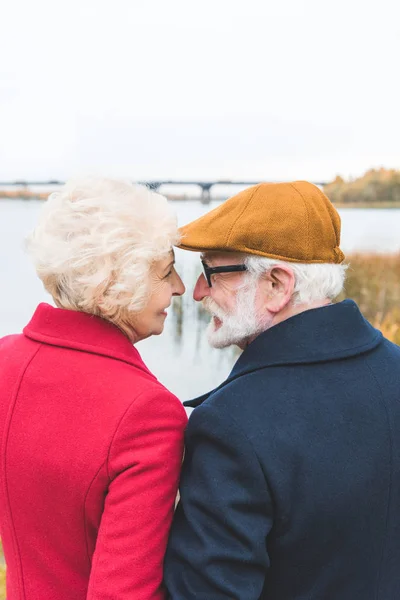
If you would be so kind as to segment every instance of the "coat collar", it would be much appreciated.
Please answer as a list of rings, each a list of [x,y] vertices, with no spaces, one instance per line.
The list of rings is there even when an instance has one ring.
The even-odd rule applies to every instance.
[[[137,350],[124,334],[115,326],[102,318],[77,311],[55,308],[45,303],[40,303],[31,320],[23,330],[24,335],[33,340],[54,346],[69,348],[109,357],[129,363],[142,370],[154,378],[143,362]]]
[[[184,403],[186,406],[195,407],[199,405],[213,393],[242,375],[271,366],[294,364],[315,363],[351,357],[369,351],[378,345],[382,340],[382,333],[377,330],[363,317],[356,304],[351,300],[344,300],[343,302],[309,310],[292,317],[272,327],[258,336],[242,353],[229,376],[218,388],[202,396]]]

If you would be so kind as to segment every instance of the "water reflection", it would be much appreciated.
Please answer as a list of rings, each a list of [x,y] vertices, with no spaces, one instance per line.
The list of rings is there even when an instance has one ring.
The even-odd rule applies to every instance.
[[[185,328],[187,328],[189,319],[193,320],[196,325],[196,347],[199,348],[201,344],[201,338],[210,320],[210,315],[204,308],[201,302],[194,301],[192,297],[192,292],[196,282],[201,272],[200,262],[196,255],[192,255],[192,259],[196,256],[196,263],[189,265],[193,268],[186,268],[189,261],[184,261],[182,255],[181,260],[177,259],[177,269],[184,281],[186,287],[186,291],[185,295],[173,298],[172,305],[172,324],[174,335],[174,342],[179,346],[182,342],[182,338]]]

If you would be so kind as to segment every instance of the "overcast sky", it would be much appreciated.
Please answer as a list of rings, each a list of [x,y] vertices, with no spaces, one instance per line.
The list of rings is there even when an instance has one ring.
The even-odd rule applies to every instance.
[[[242,0],[94,0],[2,0],[0,12],[0,180],[65,178],[81,173],[115,175],[139,180],[165,178],[284,180],[302,178],[323,182],[338,174],[355,176],[374,166],[400,168],[400,0]]]

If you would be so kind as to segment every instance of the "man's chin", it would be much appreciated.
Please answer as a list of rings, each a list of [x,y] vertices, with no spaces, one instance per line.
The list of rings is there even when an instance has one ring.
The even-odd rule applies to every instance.
[[[208,342],[211,347],[217,349],[221,349],[229,347],[231,344],[230,342],[223,340],[219,340],[215,339],[210,336],[208,338]]]
[[[219,325],[218,327],[215,327],[214,320],[212,320],[209,325],[207,329],[207,337],[209,345],[214,348],[218,349],[222,349],[228,347],[232,345],[236,345],[240,344],[240,340],[233,339],[232,336],[228,336],[223,326]]]

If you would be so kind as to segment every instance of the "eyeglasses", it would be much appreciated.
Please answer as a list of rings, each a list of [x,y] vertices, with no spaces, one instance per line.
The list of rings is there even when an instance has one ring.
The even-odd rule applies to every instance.
[[[212,287],[211,277],[213,274],[222,273],[240,272],[247,271],[247,266],[244,264],[234,265],[230,265],[214,267],[209,267],[205,262],[201,261],[203,268],[205,277],[209,287]]]

